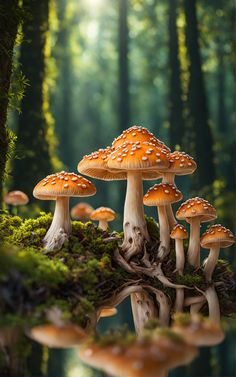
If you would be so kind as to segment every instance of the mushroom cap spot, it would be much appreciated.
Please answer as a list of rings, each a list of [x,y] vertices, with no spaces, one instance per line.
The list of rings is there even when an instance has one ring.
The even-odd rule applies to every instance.
[[[148,190],[148,192],[144,195],[143,204],[149,206],[155,206],[166,205],[172,203],[174,203],[180,201],[183,197],[182,193],[178,190],[177,189],[175,185],[167,183],[159,183],[161,184],[156,184]]]
[[[20,205],[24,205],[28,203],[29,202],[29,198],[28,197],[24,192],[17,190],[15,190],[7,193],[4,198],[4,202],[9,205],[13,205],[15,206]],[[43,183],[47,184],[45,183],[48,183],[44,181]]]
[[[180,224],[176,224],[172,230],[170,236],[173,239],[181,239],[183,240],[188,238],[188,233],[184,227]]]
[[[37,341],[42,344],[50,347],[59,348],[66,348],[78,345],[84,342],[87,336],[83,329],[76,325],[72,324],[66,324],[60,327],[52,324],[48,324],[46,325],[42,325],[36,326],[31,329],[29,333],[31,338]]]
[[[124,141],[136,143],[134,142],[150,142],[154,144],[158,147],[165,150],[165,151],[170,152],[170,150],[162,141],[157,138],[149,131],[145,128],[140,126],[135,125],[123,131],[122,134],[115,139],[112,144],[112,147],[116,148],[120,146],[120,145],[124,143]]]
[[[71,212],[71,217],[76,219],[77,218],[83,220],[89,220],[92,212],[94,210],[92,206],[88,205],[90,204],[83,202],[81,202],[72,207]]]
[[[104,220],[110,222],[108,221],[113,221],[116,217],[116,213],[115,211],[108,207],[100,207],[96,209],[91,213],[90,218],[92,220]]]
[[[161,171],[168,169],[169,165],[168,154],[166,151],[161,149],[154,144],[147,142],[143,142],[138,145],[134,143],[130,142],[124,142],[109,155],[107,164],[109,169],[121,171],[125,172],[130,171],[138,171],[143,172],[143,179],[153,179],[153,177],[159,178],[161,175]],[[128,151],[127,155],[122,157],[122,161],[119,160],[118,155],[123,149],[127,149]],[[156,157],[156,153],[160,153],[159,161],[157,164]],[[147,150],[149,152],[152,147],[152,153],[146,154]]]
[[[188,200],[181,204],[181,205],[177,211],[176,214],[177,219],[181,220],[185,220],[190,223],[190,218],[197,217],[199,217],[201,222],[207,222],[215,219],[217,216],[215,208],[206,200],[198,197],[193,198],[189,199]]]
[[[173,173],[177,175],[186,175],[191,174],[196,170],[197,166],[197,165],[193,158],[189,155],[184,152],[176,151],[173,152],[169,154],[169,159],[170,165],[168,171],[168,172]]]
[[[200,242],[202,248],[207,248],[207,249],[218,245],[221,248],[226,248],[233,245],[235,242],[235,238],[232,232],[231,231],[220,224],[215,224],[208,228],[206,232],[202,234]]]
[[[56,173],[49,176],[47,176],[47,181],[50,185],[45,185],[45,181],[41,180],[35,187],[33,191],[33,196],[38,199],[45,200],[56,200],[57,197],[61,197],[65,196],[70,197],[91,196],[95,194],[96,190],[95,185],[85,178],[81,176],[74,173],[67,173],[63,171],[63,172]]]

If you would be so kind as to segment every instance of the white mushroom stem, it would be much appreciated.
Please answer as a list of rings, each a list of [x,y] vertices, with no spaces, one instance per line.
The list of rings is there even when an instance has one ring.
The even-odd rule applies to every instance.
[[[98,227],[103,230],[106,231],[108,228],[108,222],[105,220],[99,220],[99,224]]]
[[[196,289],[202,293],[206,298],[208,304],[209,318],[209,319],[218,324],[220,323],[220,309],[218,297],[216,292],[214,286],[209,286],[205,292],[201,291],[200,289],[196,287]]]
[[[205,303],[205,301],[202,302],[193,304],[190,307],[190,314],[193,315],[199,313],[201,309]]]
[[[71,222],[69,212],[69,197],[57,197],[55,208],[55,210],[53,220],[49,229],[44,238],[44,245],[46,249],[50,249],[51,250],[52,246],[54,243],[54,239],[55,237],[61,229],[68,235],[71,233]],[[50,244],[50,248],[49,247]]]
[[[200,220],[199,216],[194,218],[189,218],[188,220],[190,224],[190,236],[188,252],[188,261],[191,266],[198,268],[200,265]]]
[[[184,289],[179,289],[181,288],[177,289],[176,290],[176,297],[174,307],[174,311],[177,312],[183,312],[184,300]]]
[[[205,262],[204,269],[204,274],[206,278],[207,281],[211,281],[213,272],[214,272],[215,266],[219,257],[220,250],[220,246],[219,245],[215,245],[215,246],[211,248],[207,259]]]
[[[124,220],[123,224],[124,232],[124,240],[121,248],[125,251],[125,259],[128,260],[133,256],[139,253],[143,249],[143,245],[145,241],[149,241],[150,239],[147,229],[146,221],[144,216],[143,201],[142,173],[138,171],[127,171],[127,187],[125,203],[124,210]]]
[[[197,296],[189,297],[185,298],[184,302],[184,306],[190,306],[194,304],[203,303],[207,302],[206,301],[206,297],[203,295],[199,296]]]
[[[162,258],[163,256],[162,254],[166,255],[166,252],[168,254],[170,250],[170,229],[167,215],[165,206],[159,206],[157,207],[158,213],[159,222],[160,234],[160,249],[163,249],[163,252],[159,253],[158,257]]]
[[[180,275],[183,275],[184,266],[185,262],[185,255],[184,251],[183,240],[181,239],[175,239],[175,243],[176,261],[176,269]]]
[[[173,213],[173,210],[171,204],[170,204],[166,206],[166,211],[169,223],[170,231],[172,230],[177,223],[177,222]],[[174,182],[175,174],[173,173],[163,173],[163,176],[162,183],[167,183],[175,185],[175,180]]]
[[[157,317],[157,313],[156,308],[154,302],[152,298],[147,292],[143,290],[142,292],[136,292],[132,294],[131,295],[131,304],[135,329],[136,333],[139,334],[142,330],[146,322],[150,319],[155,318]]]

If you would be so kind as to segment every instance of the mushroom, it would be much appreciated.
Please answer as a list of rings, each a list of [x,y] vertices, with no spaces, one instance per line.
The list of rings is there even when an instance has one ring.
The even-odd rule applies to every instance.
[[[16,208],[16,213],[18,212],[17,209],[18,206],[25,205],[29,202],[29,198],[28,197],[24,192],[17,190],[16,191],[12,191],[7,193],[4,198],[4,202],[10,206],[15,206]]]
[[[201,240],[201,247],[205,248],[210,249],[209,255],[204,265],[204,273],[207,281],[211,281],[212,277],[220,252],[220,248],[226,248],[232,246],[235,242],[234,236],[230,230],[219,224],[217,224],[212,226],[202,235]]]
[[[166,210],[166,205],[180,201],[182,199],[182,195],[180,191],[174,185],[170,184],[165,184],[162,183],[152,186],[144,196],[143,201],[145,205],[150,206],[157,206],[159,220],[160,232],[161,252],[159,252],[159,257],[162,258],[167,255],[170,251],[170,232],[168,220]]]
[[[117,314],[117,309],[115,307],[111,307],[109,308],[101,308],[103,309],[99,310],[98,317],[101,318],[109,317],[113,316]]]
[[[224,333],[219,325],[208,319],[198,314],[191,315],[186,313],[182,314],[178,313],[177,315],[174,315],[174,322],[172,328],[173,331],[182,336],[187,343],[194,345],[198,347],[205,346],[211,346],[216,345],[222,342],[224,338]]]
[[[56,203],[54,215],[52,223],[44,238],[44,245],[47,250],[51,250],[60,245],[61,246],[59,239],[60,239],[62,233],[68,236],[71,232],[71,222],[69,214],[69,197],[93,196],[96,192],[96,188],[90,181],[74,173],[67,173],[63,171],[62,172],[50,175],[49,175],[35,186],[33,193],[34,197],[43,200],[56,200]]]
[[[175,240],[176,263],[176,268],[177,272],[181,275],[183,275],[184,266],[185,262],[185,258],[183,240],[184,240],[188,238],[188,234],[186,230],[183,226],[184,225],[177,224],[173,229],[170,235],[171,238]]]
[[[54,348],[68,348],[77,346],[83,343],[88,337],[84,330],[78,326],[73,324],[66,324],[59,326],[52,324],[48,324],[46,325],[42,325],[36,326],[31,329],[27,331],[27,335],[32,339],[43,345]]]
[[[162,173],[163,178],[162,183],[171,183],[175,185],[175,175],[179,175],[179,176],[192,174],[196,169],[197,165],[193,158],[184,152],[176,151],[175,151],[169,154],[169,160],[170,164],[168,169]],[[170,227],[171,231],[177,222],[173,213],[173,211],[171,205],[168,205],[166,208],[168,218]]]
[[[197,197],[186,200],[177,211],[176,214],[177,219],[182,220],[186,220],[190,225],[190,238],[188,250],[188,256],[187,254],[189,264],[194,267],[199,268],[200,264],[200,225],[202,222],[206,222],[214,220],[217,216],[216,211],[212,205],[208,201],[198,197]]]
[[[116,149],[110,148],[96,152],[84,157],[82,161],[78,164],[78,170],[90,176],[106,180],[127,179],[127,188],[124,212],[124,240],[122,247],[125,252],[125,257],[127,261],[134,255],[138,253],[142,250],[144,242],[150,239],[148,234],[142,201],[143,192],[142,179],[155,179],[159,176],[158,169],[162,170],[168,167],[169,163],[166,149],[161,149],[154,144],[147,142],[140,143],[140,140],[134,143],[130,142],[126,142],[118,146]]]
[[[115,339],[101,340],[101,342],[91,342],[80,349],[79,355],[82,361],[89,365],[101,370],[110,375],[117,377],[154,377],[159,376],[164,377],[168,369],[189,363],[197,354],[197,349],[195,346],[185,343],[181,337],[169,330],[155,330],[148,331],[145,329],[137,339],[126,340],[123,336],[120,341]]]
[[[105,231],[108,229],[108,222],[109,222],[113,221],[116,217],[116,213],[111,208],[107,207],[100,207],[96,209],[91,213],[90,218],[92,220],[98,220],[99,222],[99,228]]]
[[[71,217],[75,219],[77,219],[83,222],[85,222],[89,220],[91,214],[94,209],[89,204],[84,202],[81,202],[72,207],[71,212]]]

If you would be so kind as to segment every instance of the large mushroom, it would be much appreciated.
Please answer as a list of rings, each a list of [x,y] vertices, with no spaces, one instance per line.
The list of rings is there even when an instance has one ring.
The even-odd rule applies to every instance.
[[[176,175],[180,176],[192,174],[196,169],[197,165],[193,158],[184,152],[176,151],[175,151],[169,154],[169,160],[170,164],[168,170],[162,173],[163,178],[162,183],[170,183],[175,184],[175,177]],[[177,222],[173,213],[173,211],[171,205],[168,205],[166,208],[168,218],[170,227],[171,231]]]
[[[235,242],[234,236],[230,230],[219,224],[217,224],[212,226],[202,235],[201,240],[201,247],[208,249],[210,249],[209,255],[204,265],[204,274],[207,281],[211,281],[212,277],[220,252],[220,248],[226,248],[232,246]]]
[[[93,177],[105,180],[114,180],[127,179],[127,189],[124,212],[124,241],[122,247],[125,252],[125,256],[127,260],[142,250],[144,242],[149,240],[142,202],[143,192],[142,179],[146,180],[155,179],[159,177],[157,170],[161,170],[165,169],[169,166],[168,155],[166,149],[161,149],[154,144],[147,142],[140,143],[140,140],[134,143],[130,142],[126,142],[120,145],[115,149],[109,148],[95,152],[90,155],[83,158],[78,165],[78,170],[83,173]]]
[[[71,222],[69,214],[69,198],[72,197],[93,196],[96,192],[96,188],[90,181],[74,173],[67,173],[63,171],[62,172],[50,175],[38,183],[35,187],[33,193],[34,197],[43,200],[56,200],[55,210],[53,220],[49,229],[44,238],[44,245],[47,250],[52,250],[53,248],[61,245],[61,233],[69,236],[71,232]]]
[[[217,216],[216,211],[212,205],[208,201],[198,197],[197,197],[186,200],[177,211],[176,214],[177,219],[182,220],[186,220],[190,225],[190,238],[188,250],[188,260],[189,264],[196,268],[200,267],[200,225],[202,222],[206,222],[214,220]]]
[[[99,221],[99,228],[105,231],[108,229],[108,222],[115,220],[116,216],[116,215],[115,211],[108,207],[100,207],[96,209],[91,213],[90,218],[92,220]]]
[[[165,184],[162,183],[152,186],[144,196],[143,201],[146,206],[157,206],[159,222],[160,230],[160,234],[161,250],[159,254],[160,258],[166,255],[170,252],[170,231],[169,224],[166,211],[166,206],[173,203],[180,201],[183,197],[180,191],[176,187],[175,185],[169,184]]]
[[[81,202],[72,207],[71,212],[71,217],[75,219],[79,220],[83,222],[90,220],[90,216],[94,209],[88,203],[84,202]]]
[[[20,206],[25,205],[29,202],[29,198],[28,197],[24,192],[17,190],[15,190],[7,193],[4,198],[4,202],[10,206],[15,206],[16,208],[16,214],[17,212],[17,207]]]

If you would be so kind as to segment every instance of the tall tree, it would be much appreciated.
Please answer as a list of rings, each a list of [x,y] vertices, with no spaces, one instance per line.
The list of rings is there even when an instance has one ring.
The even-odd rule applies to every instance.
[[[15,189],[21,189],[29,195],[30,195],[35,184],[38,179],[42,178],[50,172],[52,167],[49,148],[48,135],[48,124],[45,106],[45,77],[46,73],[45,50],[46,40],[49,24],[48,20],[49,16],[49,0],[42,0],[39,2],[36,0],[23,0],[23,7],[27,14],[25,21],[23,25],[24,42],[21,47],[20,62],[22,70],[29,82],[29,84],[22,102],[21,113],[19,117],[17,150],[20,154],[19,159],[15,160],[14,171],[14,180],[13,185]]]
[[[189,82],[188,96],[189,112],[189,121],[193,130],[195,139],[194,141],[196,158],[198,162],[198,169],[196,175],[198,179],[196,183],[198,189],[204,185],[211,185],[215,178],[215,170],[213,160],[213,143],[211,130],[209,124],[208,112],[206,95],[203,76],[199,43],[199,34],[197,18],[196,0],[184,0],[184,6],[186,22],[186,42],[189,60],[189,75],[190,73]]]
[[[12,72],[13,50],[17,34],[17,31],[20,18],[20,10],[18,6],[18,0],[10,0],[6,2],[5,0],[0,0],[0,208],[2,203],[3,189],[3,183],[11,138],[6,125],[7,119],[7,112],[9,101],[9,92]]]
[[[169,89],[170,112],[169,119],[169,124],[170,122],[169,130],[170,146],[174,149],[176,145],[182,145],[184,132],[183,106],[182,95],[181,81],[180,77],[181,73],[179,55],[179,47],[177,25],[177,0],[169,0],[169,66],[170,70]]]
[[[119,110],[119,128],[120,132],[129,127],[129,122],[130,116],[129,101],[129,80],[128,57],[128,40],[129,36],[128,27],[127,15],[128,11],[128,0],[119,0],[119,45]]]

